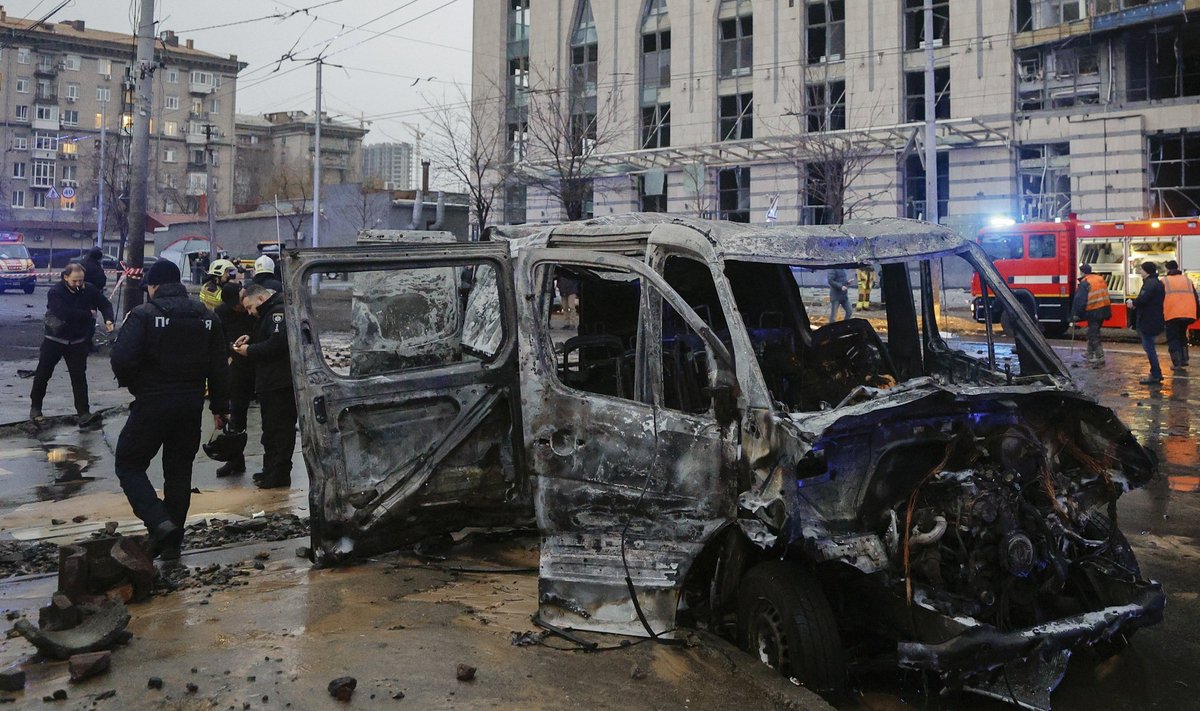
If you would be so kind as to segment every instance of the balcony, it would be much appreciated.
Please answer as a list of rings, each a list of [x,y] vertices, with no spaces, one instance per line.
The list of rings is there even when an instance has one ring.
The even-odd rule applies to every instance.
[[[190,160],[187,163],[187,171],[192,172],[201,172],[206,171],[207,165],[203,160]]]
[[[204,122],[208,121],[209,113],[205,111],[199,111],[191,110],[188,115],[189,120]]]
[[[45,118],[34,118],[32,121],[32,128],[35,130],[59,131],[61,127],[61,121],[57,116],[51,119]]]
[[[58,104],[58,94],[56,90],[46,91],[39,90],[34,97],[34,104]]]
[[[196,82],[189,82],[189,93],[196,94],[207,95],[213,91],[213,87],[211,84]]]
[[[52,77],[57,75],[59,72],[59,66],[57,62],[49,63],[38,62],[35,66],[34,71],[35,75],[40,76]]]
[[[185,134],[185,143],[189,145],[204,145],[206,141],[206,136],[202,133],[193,133],[189,132]]]

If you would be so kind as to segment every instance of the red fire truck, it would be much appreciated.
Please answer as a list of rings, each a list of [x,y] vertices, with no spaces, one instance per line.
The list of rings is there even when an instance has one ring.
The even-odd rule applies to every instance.
[[[1123,328],[1129,324],[1125,298],[1135,298],[1142,284],[1138,268],[1143,261],[1156,262],[1162,275],[1166,260],[1176,260],[1195,285],[1200,289],[1200,218],[1084,222],[1072,217],[1063,221],[989,226],[980,231],[977,239],[1014,292],[1027,291],[1036,302],[1039,321],[1047,335],[1061,335],[1069,327],[1071,305],[1078,279],[1078,265],[1087,263],[1106,280],[1113,300],[1112,317],[1104,326]],[[972,285],[975,319],[984,322],[983,304],[977,278]],[[1192,325],[1191,337],[1194,342],[1200,333],[1200,320]]]
[[[33,294],[36,283],[36,275],[33,262],[25,245],[23,235],[15,232],[0,232],[0,293],[9,288],[20,288],[27,294]]]

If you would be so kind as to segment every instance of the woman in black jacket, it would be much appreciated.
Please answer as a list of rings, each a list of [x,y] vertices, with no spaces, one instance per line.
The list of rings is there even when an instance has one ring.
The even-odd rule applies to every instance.
[[[1148,261],[1142,263],[1139,268],[1143,279],[1141,288],[1136,298],[1127,302],[1127,306],[1134,308],[1135,326],[1150,364],[1149,376],[1139,381],[1140,385],[1156,385],[1162,383],[1163,379],[1156,348],[1156,337],[1165,331],[1164,309],[1165,290],[1157,275],[1157,264]]]
[[[66,359],[80,426],[87,426],[96,421],[90,410],[86,376],[87,356],[95,328],[94,311],[102,312],[107,332],[113,331],[114,314],[111,303],[98,289],[84,281],[85,270],[79,263],[71,263],[63,270],[60,282],[49,289],[47,300],[47,313],[45,319],[45,334],[40,351],[39,361],[33,380],[30,419],[38,424],[43,418],[42,406],[48,383],[60,359]]]

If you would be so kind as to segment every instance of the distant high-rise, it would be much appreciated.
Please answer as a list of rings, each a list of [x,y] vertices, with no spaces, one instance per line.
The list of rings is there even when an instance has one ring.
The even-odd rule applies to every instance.
[[[383,187],[387,189],[402,190],[411,189],[412,179],[413,148],[411,144],[403,142],[369,144],[362,148],[363,165],[362,172],[364,180],[374,178],[383,182]]]

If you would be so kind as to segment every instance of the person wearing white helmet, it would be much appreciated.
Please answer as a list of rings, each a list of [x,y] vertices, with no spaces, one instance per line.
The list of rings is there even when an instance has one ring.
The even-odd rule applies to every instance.
[[[254,274],[252,278],[253,283],[259,285],[281,292],[282,288],[281,280],[276,272],[276,263],[270,256],[263,254],[258,257],[254,264]]]

